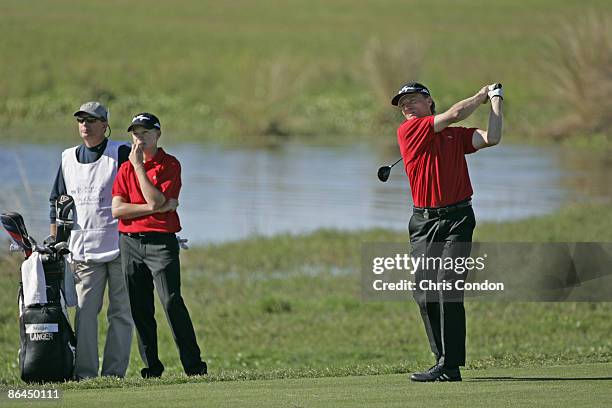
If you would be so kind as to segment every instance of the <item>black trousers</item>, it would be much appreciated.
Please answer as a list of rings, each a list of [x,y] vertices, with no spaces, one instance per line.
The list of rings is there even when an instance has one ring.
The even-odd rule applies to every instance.
[[[463,291],[453,290],[422,290],[419,285],[420,281],[446,282],[454,288],[455,281],[467,279],[467,271],[460,275],[451,269],[439,268],[430,265],[430,267],[421,267],[414,273],[418,288],[413,293],[414,298],[419,307],[431,349],[440,365],[455,367],[465,365],[465,352],[466,324]],[[470,256],[473,231],[475,227],[475,219],[472,206],[458,209],[450,213],[440,216],[430,214],[426,216],[415,211],[410,219],[409,228],[412,257],[439,257],[444,259]]]
[[[202,364],[199,348],[190,316],[182,298],[180,288],[180,274],[179,245],[175,234],[154,234],[139,236],[120,235],[120,249],[122,257],[122,265],[126,278],[130,301],[132,315],[139,338],[142,356],[146,366],[155,371],[164,369],[158,357],[157,327],[154,315],[155,310],[153,291],[155,287],[163,307],[179,352],[181,362],[186,373],[198,372]]]

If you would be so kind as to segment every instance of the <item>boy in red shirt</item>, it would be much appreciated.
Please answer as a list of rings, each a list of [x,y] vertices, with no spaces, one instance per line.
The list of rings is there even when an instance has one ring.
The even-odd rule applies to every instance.
[[[435,115],[435,104],[427,87],[417,82],[411,82],[402,86],[391,102],[400,109],[406,120],[397,129],[398,142],[410,184],[414,205],[414,211],[409,223],[411,257],[452,258],[469,257],[475,220],[471,204],[472,189],[465,156],[484,148],[496,145],[500,142],[502,133],[502,108],[503,92],[500,84],[486,85],[473,96],[457,103],[444,113]],[[412,374],[411,380],[420,382],[441,381],[461,381],[459,366],[465,365],[465,341],[466,333],[463,291],[455,289],[455,282],[466,279],[467,272],[460,275],[451,269],[431,269],[421,268],[414,273],[418,288],[413,293],[421,314],[432,351],[436,357],[436,364],[426,371]],[[448,126],[467,118],[481,105],[491,100],[488,131],[480,129]],[[451,284],[452,290],[424,290],[419,283],[444,282]]]
[[[162,130],[157,116],[142,112],[134,117],[127,131],[133,134],[133,142],[129,160],[120,167],[113,186],[112,215],[119,219],[120,247],[122,258],[122,265],[127,281],[132,314],[141,344],[141,354],[146,366],[141,372],[143,378],[160,377],[164,368],[158,356],[156,324],[154,316],[154,301],[153,294],[154,282],[178,348],[182,365],[187,375],[207,375],[207,366],[200,356],[200,351],[190,317],[180,292],[180,276],[179,245],[175,233],[181,230],[179,218],[176,212],[181,184],[181,168],[178,160],[156,146]]]

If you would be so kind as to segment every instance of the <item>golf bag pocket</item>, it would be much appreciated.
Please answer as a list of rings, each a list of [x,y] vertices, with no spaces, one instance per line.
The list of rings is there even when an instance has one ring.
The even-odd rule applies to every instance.
[[[47,286],[47,293],[50,299],[49,303],[26,306],[21,308],[20,323],[20,339],[19,364],[22,380],[28,383],[39,382],[65,381],[72,379],[76,343],[73,331],[64,312],[61,300],[61,292],[58,285]],[[51,301],[54,297],[58,301]],[[20,290],[20,299],[22,294]]]

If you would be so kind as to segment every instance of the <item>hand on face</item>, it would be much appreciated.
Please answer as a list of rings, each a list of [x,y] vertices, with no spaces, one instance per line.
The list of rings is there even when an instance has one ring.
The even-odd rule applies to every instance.
[[[154,156],[157,151],[157,141],[160,135],[159,130],[155,129],[147,129],[141,126],[135,126],[132,130],[132,141],[133,145],[139,146],[144,153],[144,157],[147,161]]]
[[[143,165],[144,155],[142,143],[137,142],[132,144],[132,147],[129,155],[129,159],[133,166],[136,167],[141,166]]]

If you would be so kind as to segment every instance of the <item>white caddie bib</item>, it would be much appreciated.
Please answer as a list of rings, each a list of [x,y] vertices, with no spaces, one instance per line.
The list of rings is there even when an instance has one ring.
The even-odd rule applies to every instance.
[[[112,187],[118,168],[118,148],[125,143],[108,140],[105,151],[96,162],[84,164],[77,161],[76,151],[78,146],[65,150],[62,154],[62,170],[66,187],[67,193],[74,198],[75,206],[74,222],[69,244],[72,259],[77,261],[108,262],[117,257],[119,253],[119,244],[118,221],[112,217],[111,209],[112,199]]]

